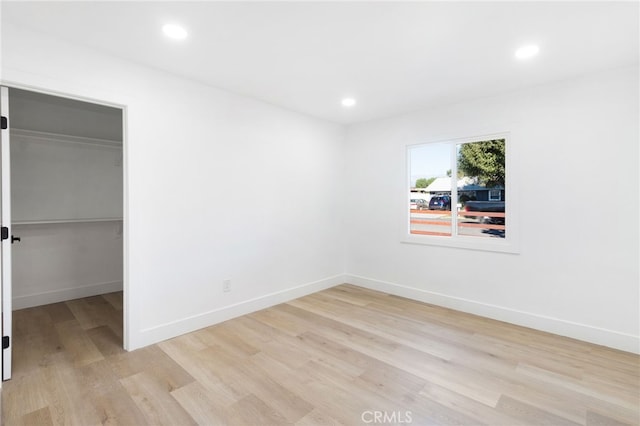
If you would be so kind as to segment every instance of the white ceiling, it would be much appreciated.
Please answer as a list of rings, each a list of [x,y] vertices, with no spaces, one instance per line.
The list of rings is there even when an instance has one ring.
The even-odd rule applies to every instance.
[[[318,117],[342,123],[348,123],[387,117],[430,106],[485,96],[603,69],[639,63],[639,2],[477,2],[2,2],[2,21],[13,23],[205,83]],[[167,40],[160,29],[167,22],[179,23],[187,28],[190,37],[182,42]],[[515,60],[514,49],[529,42],[540,45],[540,55],[526,62]],[[344,110],[339,101],[346,96],[354,96],[359,103],[353,108]]]

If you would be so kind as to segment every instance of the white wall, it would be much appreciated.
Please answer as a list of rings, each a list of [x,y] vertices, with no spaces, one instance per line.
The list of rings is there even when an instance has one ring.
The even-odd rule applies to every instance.
[[[21,242],[12,245],[13,267],[13,308],[18,309],[122,290],[122,222],[118,221],[103,222],[43,224],[13,225],[12,234],[20,236]]]
[[[120,142],[100,141],[70,136],[18,130],[11,128],[11,198],[12,222],[118,218],[122,218],[122,188],[123,184],[122,155],[122,146]],[[13,125],[14,110],[10,117]]]
[[[638,68],[623,69],[485,99],[431,109],[395,118],[351,126],[348,131],[346,152],[347,176],[347,270],[351,282],[447,306],[631,351],[638,352],[639,319],[638,226]],[[521,253],[516,255],[400,243],[402,210],[406,207],[405,145],[452,137],[473,136],[509,130],[519,155],[518,163],[521,234]],[[376,188],[365,192],[359,188]]]
[[[343,128],[240,96],[192,82],[5,24],[2,29],[2,80],[9,85],[29,86],[126,106],[125,163],[126,194],[125,213],[125,284],[128,288],[125,308],[129,314],[129,330],[125,329],[125,344],[130,350],[270,304],[342,282],[344,269],[342,237]],[[232,279],[232,292],[222,293],[222,279]],[[248,187],[254,196],[246,198]]]

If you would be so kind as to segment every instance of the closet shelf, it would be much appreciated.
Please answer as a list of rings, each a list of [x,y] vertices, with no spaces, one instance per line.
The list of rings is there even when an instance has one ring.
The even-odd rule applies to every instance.
[[[66,219],[44,220],[13,221],[12,224],[13,226],[20,225],[31,225],[54,224],[81,223],[106,222],[116,222],[121,221],[124,219],[120,217],[118,218],[96,218],[74,219]]]
[[[118,149],[122,149],[123,145],[121,141],[75,136],[46,132],[35,131],[17,128],[11,128],[11,137],[20,140],[24,139],[32,142],[49,143],[78,144],[92,146],[90,145]]]

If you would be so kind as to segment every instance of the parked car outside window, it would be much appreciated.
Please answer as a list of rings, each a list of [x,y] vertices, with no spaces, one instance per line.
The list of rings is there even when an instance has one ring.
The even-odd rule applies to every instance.
[[[450,196],[443,195],[441,196],[436,196],[432,197],[429,203],[428,208],[430,210],[451,210],[451,200]]]
[[[419,210],[428,209],[428,204],[426,200],[424,199],[411,199],[410,202],[410,209],[415,210]]]

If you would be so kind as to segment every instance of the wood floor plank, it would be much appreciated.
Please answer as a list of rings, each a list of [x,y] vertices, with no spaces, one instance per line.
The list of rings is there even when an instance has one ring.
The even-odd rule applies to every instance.
[[[277,330],[270,327],[264,326],[258,321],[248,315],[235,318],[229,323],[235,333],[242,336],[250,344],[254,346],[259,347],[263,344],[274,340],[274,334],[278,334]]]
[[[127,389],[122,386],[118,386],[104,392],[91,394],[91,404],[98,414],[101,424],[106,425],[142,425],[146,423],[146,418],[128,393]]]
[[[338,286],[325,290],[323,293],[324,296],[332,298],[346,302],[353,305],[360,306],[366,306],[373,302],[363,293],[355,293],[351,292],[343,286]]]
[[[521,386],[505,386],[505,394],[533,406],[578,423],[584,423],[587,410],[592,409],[622,421],[634,423],[639,413],[637,404],[619,403],[614,394],[602,398],[596,396],[603,393],[596,388],[592,388],[585,392],[585,388],[578,386],[571,380],[561,381],[555,373],[519,368],[513,373],[519,380]]]
[[[53,329],[54,323],[47,309],[42,307],[35,307],[13,311],[13,333],[20,336],[41,336],[43,331]]]
[[[575,426],[578,424],[569,420],[524,403],[503,395],[497,405],[497,410],[508,414],[514,417],[522,420],[528,424],[534,424],[553,426]]]
[[[61,342],[58,333],[52,325],[42,330],[41,334],[33,334],[22,336],[17,340],[13,338],[13,356],[14,362],[19,362],[20,369],[15,367],[12,375],[13,379],[17,379],[24,375],[34,372],[49,364],[65,350]]]
[[[49,408],[50,408],[52,421],[56,425],[98,424],[101,420],[99,415],[89,402],[89,395],[84,387],[81,372],[77,369],[78,364],[70,361],[68,362],[62,361],[43,368],[45,390]]]
[[[424,400],[429,401],[434,401],[464,414],[470,418],[475,419],[474,423],[490,425],[502,425],[509,426],[524,423],[516,417],[512,417],[494,408],[446,388],[428,382],[416,397],[417,404]]]
[[[305,395],[308,399],[313,400],[316,407],[322,411],[329,413],[340,422],[349,425],[361,423],[361,417],[363,412],[373,409],[371,403],[362,397],[359,392],[354,393],[352,388],[345,390],[348,386],[348,378],[342,376],[339,372],[327,370],[320,371],[320,366],[316,363],[310,362],[306,369],[297,369],[299,375],[305,375],[304,384],[299,388],[298,392]],[[376,409],[383,409],[384,404],[378,403]]]
[[[228,411],[228,421],[230,424],[243,425],[252,425],[256,424],[271,425],[287,425],[291,424],[279,413],[269,406],[264,401],[253,395],[248,395],[232,405]]]
[[[316,408],[309,413],[301,419],[294,424],[297,426],[339,426],[342,424],[328,414],[321,411]]]
[[[311,330],[297,337],[303,345],[316,351],[316,359],[329,359],[346,372],[350,373],[354,377],[358,376],[373,366],[379,366],[381,363],[376,359],[365,355],[347,346],[315,334]]]
[[[626,423],[620,422],[610,417],[602,415],[598,413],[591,411],[587,411],[586,426],[630,426],[630,423]],[[634,424],[640,424],[640,418],[638,418]]]
[[[291,321],[289,317],[281,311],[278,307],[274,307],[251,314],[250,317],[259,321],[291,336],[295,336],[304,332],[307,330],[306,324],[299,322]]]
[[[109,303],[110,303],[113,308],[118,311],[122,311],[123,309],[123,292],[119,291],[121,292],[115,292],[104,294],[101,296]]]
[[[618,406],[633,409],[637,407],[638,403],[638,394],[634,395],[624,392],[619,392],[618,389],[608,386],[600,386],[597,388],[591,387],[587,384],[579,380],[556,373],[522,363],[515,369],[520,373],[532,376],[549,384],[564,388],[585,396],[591,397]]]
[[[79,367],[94,362],[99,361],[105,358],[92,341],[84,332],[78,322],[74,319],[69,321],[62,322],[55,325],[57,331],[61,342],[64,347],[66,352],[69,353],[75,365]]]
[[[48,406],[24,415],[22,419],[22,424],[26,426],[53,426],[53,422],[50,411]]]
[[[137,406],[129,394],[123,386],[108,360],[102,360],[83,367],[79,369],[82,381],[83,388],[86,389],[86,395],[87,403],[91,405],[99,417],[102,424],[142,424],[146,421],[141,411]]]
[[[226,412],[226,405],[222,403],[206,388],[198,382],[193,382],[171,392],[171,394],[178,402],[199,425],[224,425],[228,424]]]
[[[83,329],[86,330],[96,327],[110,324],[110,318],[114,311],[114,307],[104,299],[99,296],[89,297],[90,298],[76,299],[65,302],[67,306]]]
[[[330,413],[331,421],[335,420],[339,424],[351,425],[361,423],[361,416],[364,411],[372,409],[372,405],[362,398],[359,391],[356,391],[350,384],[351,378],[342,371],[334,369],[321,363],[315,363],[311,362],[305,367],[296,368],[275,360],[265,353],[260,353],[253,356],[252,360],[263,368],[267,375],[292,392],[303,395],[305,400],[312,401],[316,411],[323,413]],[[298,421],[303,423],[310,420],[311,412]],[[335,385],[341,383],[340,387]]]
[[[100,326],[86,331],[88,336],[96,347],[105,358],[111,356],[125,353],[125,352],[122,346],[122,339],[114,333],[110,327],[106,326]]]
[[[114,369],[120,378],[125,378],[137,374],[141,372],[145,372],[158,379],[168,391],[178,388],[196,380],[174,360],[170,357],[157,345],[153,345],[134,351],[125,353],[111,357],[110,361]]]
[[[358,376],[359,383],[366,383],[368,387],[373,387],[383,394],[394,397],[393,400],[398,400],[405,399],[420,392],[427,384],[427,380],[416,376],[396,367],[384,363],[380,363],[375,366],[368,369]]]
[[[198,383],[205,388],[208,393],[224,406],[228,406],[236,402],[249,394],[241,388],[235,383],[228,381],[224,382],[219,372],[219,365],[212,359],[210,354],[204,351],[205,347],[198,350],[201,344],[199,340],[194,341],[188,340],[181,336],[181,337],[160,343],[160,347],[166,353],[188,372],[192,377],[197,378]],[[189,347],[183,344],[188,341],[196,345]]]
[[[426,425],[640,425],[640,356],[350,285],[341,285],[131,352],[122,350],[122,292],[14,311],[14,378],[2,385],[2,422],[7,425],[36,424],[181,425],[196,424],[240,426],[253,425],[344,425],[365,424],[363,415],[386,416],[387,423]]]
[[[188,413],[171,395],[169,390],[159,380],[144,371],[119,380],[132,398],[144,416],[147,424],[156,425],[197,425],[195,421]]]
[[[239,357],[246,357],[256,353],[260,350],[245,341],[241,335],[235,334],[227,324],[224,323],[219,325],[201,330],[200,333],[208,335],[207,343],[211,346],[214,345],[222,347]]]
[[[246,360],[240,368],[241,374],[240,380],[244,382],[244,386],[254,395],[262,400],[267,405],[284,417],[289,423],[294,423],[312,411],[314,406],[303,398],[304,396],[291,391],[274,380],[259,365],[255,364],[250,360]]]
[[[64,302],[60,302],[43,306],[42,308],[50,317],[53,324],[71,320],[76,318],[68,307]]]
[[[47,408],[49,403],[47,397],[43,372],[38,370],[27,374],[23,374],[13,378],[11,382],[10,393],[5,390],[7,384],[3,384],[2,401],[2,412],[3,420],[8,424],[20,424],[23,416]]]

